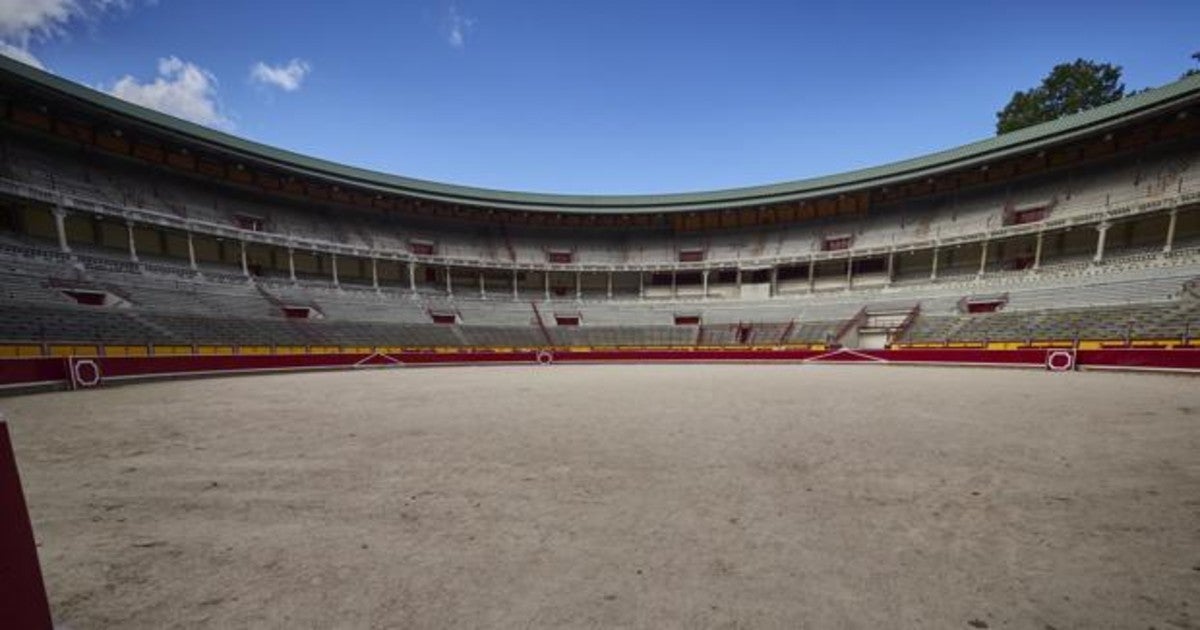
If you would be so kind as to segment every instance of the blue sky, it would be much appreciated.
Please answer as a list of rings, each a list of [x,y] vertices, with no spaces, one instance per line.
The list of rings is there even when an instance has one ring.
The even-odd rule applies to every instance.
[[[1015,90],[1031,87],[1056,63],[1083,57],[1122,65],[1128,88],[1166,84],[1194,65],[1189,55],[1200,50],[1200,2],[852,2],[653,0],[378,0],[355,2],[286,0],[0,0],[0,50],[31,60],[64,77],[262,142],[346,163],[419,178],[495,188],[548,192],[633,193],[704,190],[777,182],[867,167],[992,136],[995,115]]]

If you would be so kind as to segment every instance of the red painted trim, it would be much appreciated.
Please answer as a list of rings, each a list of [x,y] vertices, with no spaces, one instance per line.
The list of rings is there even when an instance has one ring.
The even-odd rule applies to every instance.
[[[35,540],[22,489],[15,457],[6,422],[0,422],[0,624],[7,628],[38,630],[49,630],[53,627],[50,610],[38,559]]]
[[[1048,348],[1036,348],[1005,350],[988,350],[980,348],[918,348],[885,350],[823,351],[800,349],[732,349],[726,350],[677,348],[673,349],[613,349],[586,351],[550,350],[554,363],[641,362],[780,362],[883,363],[949,365],[995,365],[1044,369]],[[376,355],[357,353],[351,354],[267,355],[180,355],[153,357],[95,357],[103,380],[135,380],[140,377],[258,371],[312,369],[348,369]],[[1079,350],[1076,363],[1083,368],[1144,369],[1191,371],[1200,370],[1200,348],[1155,349],[1151,348]],[[455,352],[413,351],[388,355],[407,365],[502,363],[537,363],[537,350],[498,351],[484,350],[463,350]],[[67,360],[62,358],[0,359],[0,388],[48,382],[67,384],[69,380]]]

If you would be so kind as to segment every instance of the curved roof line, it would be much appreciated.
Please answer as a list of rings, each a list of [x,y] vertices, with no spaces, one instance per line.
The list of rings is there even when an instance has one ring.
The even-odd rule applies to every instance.
[[[1142,116],[1154,114],[1182,102],[1200,98],[1200,74],[1080,113],[965,145],[883,165],[788,182],[717,190],[680,193],[625,195],[583,195],[522,192],[470,187],[410,178],[342,164],[266,145],[145,108],[0,55],[0,72],[84,104],[214,150],[326,180],[378,191],[456,204],[475,205],[511,210],[586,213],[606,212],[651,213],[721,209],[786,202],[861,190],[935,175],[950,170],[980,165],[1027,151],[1038,150],[1113,127]]]

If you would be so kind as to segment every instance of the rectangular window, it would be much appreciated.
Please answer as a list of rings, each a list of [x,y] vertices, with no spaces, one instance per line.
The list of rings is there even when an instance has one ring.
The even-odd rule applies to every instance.
[[[235,215],[233,218],[234,223],[238,228],[251,231],[260,232],[264,230],[265,223],[262,218],[248,215]]]
[[[420,255],[429,256],[434,255],[435,251],[434,243],[430,241],[420,240],[413,240],[409,242],[410,252],[416,255]]]
[[[702,262],[705,258],[705,251],[701,249],[687,249],[678,251],[678,262]]]
[[[547,252],[547,258],[549,263],[560,264],[569,264],[573,262],[573,252],[562,250],[552,250]]]
[[[675,314],[674,319],[675,325],[680,326],[686,326],[699,325],[701,322],[701,317],[698,315],[683,315]]]
[[[457,316],[455,313],[441,312],[431,312],[430,315],[433,322],[437,324],[453,324],[457,323]]]
[[[822,251],[832,251],[845,250],[850,248],[853,238],[851,235],[842,235],[840,236],[833,236],[825,237],[822,243]]]
[[[564,315],[556,314],[554,315],[557,326],[568,326],[572,327],[579,326],[581,317],[577,314]]]

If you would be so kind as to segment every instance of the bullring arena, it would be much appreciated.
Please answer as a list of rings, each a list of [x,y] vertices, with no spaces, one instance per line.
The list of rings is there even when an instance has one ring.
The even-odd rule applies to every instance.
[[[995,628],[1189,627],[1197,606],[1200,493],[1200,392],[1193,377],[987,369],[794,365],[587,365],[415,368],[168,382],[73,393],[40,394],[2,401],[17,443],[53,608],[66,627],[393,627],[552,627],[964,627],[974,620]]]
[[[1200,605],[1200,387],[1200,76],[1195,75],[1074,115],[956,148],[859,171],[750,188],[661,195],[563,195],[479,189],[378,173],[280,150],[153,112],[0,56],[0,428],[0,628],[308,627],[387,628],[1196,628]]]

